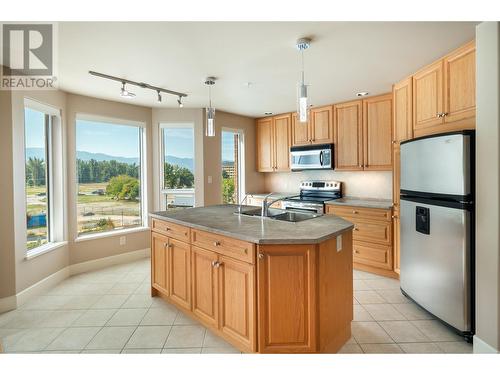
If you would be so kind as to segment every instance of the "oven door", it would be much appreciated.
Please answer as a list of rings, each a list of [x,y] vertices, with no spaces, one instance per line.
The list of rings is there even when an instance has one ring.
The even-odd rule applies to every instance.
[[[296,171],[300,170],[313,169],[328,169],[332,167],[331,160],[331,149],[315,149],[293,150],[292,148],[291,155],[291,169]]]

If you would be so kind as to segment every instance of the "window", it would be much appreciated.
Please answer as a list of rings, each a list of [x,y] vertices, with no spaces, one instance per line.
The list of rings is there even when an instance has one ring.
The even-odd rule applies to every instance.
[[[194,166],[194,124],[160,124],[162,144],[161,151],[162,152],[161,159],[163,161],[162,172],[162,192],[163,206],[167,210],[176,210],[195,206],[195,196],[194,179],[195,175]]]
[[[29,251],[51,242],[51,194],[51,128],[52,116],[46,113],[33,109],[29,107],[25,107],[25,184],[26,206],[26,228],[27,226],[26,238],[27,250]]]
[[[245,188],[244,190],[243,151],[243,135],[241,131],[238,130],[224,129],[222,131],[221,143],[222,142],[221,148],[222,182],[222,202],[226,204],[230,203],[235,204],[239,203],[244,195]]]
[[[143,172],[144,129],[141,125],[125,123],[121,121],[99,120],[79,115],[76,122],[76,151],[77,173],[77,228],[78,236],[143,226],[145,215]]]

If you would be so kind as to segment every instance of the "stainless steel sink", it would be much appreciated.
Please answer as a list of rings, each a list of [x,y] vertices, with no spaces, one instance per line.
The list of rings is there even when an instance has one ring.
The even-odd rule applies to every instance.
[[[316,218],[322,216],[321,214],[304,212],[287,211],[280,209],[275,209],[269,208],[269,215],[262,218],[289,222],[299,222],[310,219]],[[240,214],[242,215],[256,217],[261,217],[261,210],[260,208],[254,209],[243,211]]]
[[[321,216],[320,214],[301,212],[297,212],[287,211],[283,213],[278,215],[273,216],[272,218],[276,220],[291,222],[300,222],[306,220],[315,218]]]

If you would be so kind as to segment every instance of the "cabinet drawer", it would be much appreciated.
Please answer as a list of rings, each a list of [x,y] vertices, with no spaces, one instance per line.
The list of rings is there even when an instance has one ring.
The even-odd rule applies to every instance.
[[[370,243],[355,241],[353,243],[353,260],[355,263],[359,263],[379,268],[382,268],[391,270],[392,268],[391,254],[392,250],[390,246],[386,246]]]
[[[381,244],[386,245],[391,245],[392,237],[392,222],[380,222],[360,219],[353,217],[345,218],[354,223],[353,236],[353,240],[363,241],[367,241]]]
[[[163,234],[168,236],[185,242],[189,242],[190,234],[190,228],[169,222],[157,219],[152,219],[152,230]]]
[[[191,234],[191,243],[202,248],[214,251],[220,254],[224,255],[250,263],[254,264],[254,258],[255,248],[254,244],[228,237],[220,235],[192,229]]]
[[[326,208],[328,214],[334,214],[343,217],[359,217],[365,219],[378,220],[391,221],[392,219],[391,209],[366,208],[364,207],[349,206],[327,205]]]

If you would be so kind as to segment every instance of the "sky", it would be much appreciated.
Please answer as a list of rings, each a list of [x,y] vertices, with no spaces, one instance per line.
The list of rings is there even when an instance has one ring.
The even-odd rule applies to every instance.
[[[78,151],[85,151],[95,153],[103,153],[108,155],[124,157],[138,157],[139,151],[138,130],[135,126],[117,125],[93,121],[81,120],[77,120],[76,131],[76,146]],[[165,132],[165,141],[166,155],[170,155],[182,158],[193,158],[194,153],[193,136],[193,129],[185,128],[168,128]],[[26,107],[25,111],[26,133],[26,148],[39,147],[44,147],[44,114]],[[222,132],[222,160],[234,161],[234,156],[233,133]]]

